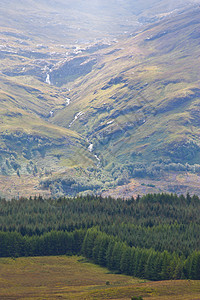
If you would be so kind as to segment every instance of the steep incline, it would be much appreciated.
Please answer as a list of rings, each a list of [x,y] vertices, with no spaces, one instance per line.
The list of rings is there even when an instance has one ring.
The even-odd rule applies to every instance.
[[[20,191],[21,195],[44,193],[56,195],[68,194],[73,195],[79,192],[99,192],[129,183],[130,178],[138,178],[140,185],[141,177],[166,178],[165,170],[199,172],[200,154],[199,149],[199,99],[200,95],[199,78],[199,1],[180,0],[175,2],[163,0],[133,1],[83,1],[74,1],[20,0],[6,1],[2,0],[0,6],[0,57],[1,63],[0,84],[0,190],[5,190],[3,195],[11,197]],[[123,35],[116,39],[117,34]],[[183,10],[188,6],[188,11]]]
[[[114,47],[98,52],[98,62],[89,74],[74,83],[70,96],[71,102],[67,108],[57,113],[53,119],[56,124],[75,130],[88,138],[91,143],[93,151],[99,156],[104,166],[110,170],[116,169],[116,163],[127,165],[128,172],[134,176],[137,169],[141,176],[155,173],[156,169],[165,168],[170,164],[172,169],[181,169],[180,164],[184,166],[188,163],[192,165],[200,163],[200,149],[199,136],[200,132],[199,113],[200,87],[199,73],[200,67],[200,22],[199,18],[200,10],[199,7],[174,16],[170,16],[163,21],[153,24],[143,31],[118,42]],[[152,170],[148,167],[153,163]]]

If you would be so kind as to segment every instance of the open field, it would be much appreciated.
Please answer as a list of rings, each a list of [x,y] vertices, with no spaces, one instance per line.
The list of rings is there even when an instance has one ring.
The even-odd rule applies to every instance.
[[[182,281],[175,281],[149,282],[145,280],[135,279],[128,276],[108,273],[107,269],[86,262],[84,258],[74,256],[72,257],[61,256],[57,257],[42,257],[20,258],[15,259],[9,258],[0,258],[0,299],[78,299],[122,299],[127,300],[134,296],[141,296],[145,299],[150,299],[155,300],[166,299],[183,300],[200,299],[200,281]]]

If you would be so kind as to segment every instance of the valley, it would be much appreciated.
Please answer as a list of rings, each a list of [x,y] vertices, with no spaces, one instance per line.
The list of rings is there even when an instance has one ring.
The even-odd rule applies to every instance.
[[[26,177],[28,185],[28,192],[32,195],[50,195],[55,196],[94,193],[106,195],[119,195],[123,197],[151,192],[199,193],[199,189],[196,185],[200,178],[199,109],[200,88],[199,83],[199,1],[183,1],[171,2],[166,5],[166,1],[148,1],[136,7],[127,0],[121,13],[121,6],[114,6],[114,2],[102,2],[101,6],[95,2],[86,13],[80,2],[74,8],[71,2],[67,4],[60,0],[56,2],[56,7],[44,0],[39,3],[35,1],[28,1],[29,5],[24,6],[23,0],[19,5],[14,19],[13,1],[1,2],[0,45],[1,70],[0,75],[0,167],[2,196],[9,198],[18,193],[22,196],[27,196]],[[8,23],[5,19],[5,10],[10,17]],[[112,22],[113,27],[106,26]],[[106,11],[103,19],[101,15]],[[27,17],[21,18],[24,13]]]
[[[0,7],[0,299],[122,299],[126,300],[163,299],[200,299],[200,223],[199,219],[200,197],[200,0],[100,0],[1,0]]]

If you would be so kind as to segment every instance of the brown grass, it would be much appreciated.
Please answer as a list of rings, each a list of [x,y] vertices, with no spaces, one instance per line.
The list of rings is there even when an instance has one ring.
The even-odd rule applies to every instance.
[[[129,184],[124,185],[115,187],[115,188],[108,190],[101,194],[105,197],[111,195],[115,198],[119,198],[119,197],[127,199],[133,197],[131,196],[137,197],[137,195],[144,195],[150,193],[162,193],[160,192],[169,193],[171,192],[179,195],[184,194],[186,195],[188,191],[191,195],[195,194],[200,196],[200,178],[199,174],[193,174],[189,172],[175,172],[171,171],[169,172],[165,172],[159,179],[141,178],[137,178],[131,179]]]
[[[38,257],[11,259],[12,258],[0,258],[0,299],[75,299],[122,299],[127,300],[134,296],[141,296],[145,299],[158,300],[162,299],[185,300],[200,299],[200,281],[176,281],[148,282],[144,280],[135,279],[126,275],[109,274],[107,269],[97,266],[87,262],[81,257],[70,257],[61,256],[57,257]],[[109,281],[109,285],[105,284]]]
[[[50,191],[44,190],[41,189],[39,183],[40,179],[39,176],[27,175],[21,175],[19,178],[17,175],[7,176],[0,175],[0,185],[1,197],[5,197],[8,199],[16,198],[19,194],[19,197],[23,197],[38,196],[40,195],[47,198],[50,197]]]

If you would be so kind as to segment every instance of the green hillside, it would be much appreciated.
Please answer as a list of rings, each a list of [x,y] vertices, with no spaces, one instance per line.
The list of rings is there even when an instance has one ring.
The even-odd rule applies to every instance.
[[[193,165],[188,170],[198,171],[200,162],[199,133],[199,101],[200,97],[199,78],[199,30],[200,26],[199,15],[199,8],[166,19],[139,32],[135,35],[118,42],[115,46],[98,52],[99,60],[90,73],[74,82],[70,94],[71,102],[68,108],[56,113],[53,121],[57,124],[74,130],[85,136],[93,146],[93,151],[100,157],[103,166],[111,172],[119,168],[118,164],[126,165],[128,174],[135,176],[135,170],[143,176],[168,167],[178,170],[188,164]],[[73,120],[75,116],[79,116],[74,123]]]
[[[80,173],[79,168],[86,167],[96,162],[95,156],[87,151],[88,144],[78,133],[52,123],[51,118],[55,112],[62,109],[67,106],[67,102],[68,90],[54,87],[48,79],[48,75],[52,66],[56,64],[65,57],[66,49],[52,42],[42,44],[40,37],[27,37],[24,32],[13,28],[0,27],[0,38],[2,42],[0,54],[1,63],[0,84],[0,157],[0,184],[3,197],[12,198],[18,194],[23,195],[47,194],[60,192],[60,188],[52,187],[47,184],[43,185],[43,180],[47,178],[53,178],[66,173],[71,177],[76,178]],[[80,153],[85,156],[85,162],[81,161]],[[69,50],[73,53],[73,49],[68,45]]]
[[[88,6],[83,6],[82,2],[62,1],[51,2],[34,0],[25,2],[21,0],[15,10],[15,1],[2,1],[0,16],[0,58],[1,62],[0,85],[0,186],[3,196],[10,198],[19,193],[24,196],[39,194],[59,196],[65,194],[74,195],[78,193],[101,193],[128,196],[133,193],[169,191],[180,193],[193,192],[200,193],[198,188],[200,164],[199,145],[199,99],[200,95],[199,80],[199,10],[198,1],[193,1],[187,10],[183,10],[189,2],[180,0],[175,3],[169,3],[165,1],[125,1],[121,7],[121,1],[94,2],[87,1]]]
[[[14,196],[19,192],[24,195],[28,192],[33,193],[41,193],[40,182],[48,176],[52,176],[58,172],[63,172],[68,168],[73,174],[73,168],[83,164],[80,160],[79,152],[82,151],[89,160],[84,162],[84,168],[89,163],[95,162],[95,157],[87,153],[87,147],[85,151],[85,142],[81,136],[74,131],[52,124],[49,120],[53,114],[55,109],[63,108],[66,101],[64,95],[57,89],[33,78],[24,76],[10,77],[1,75],[1,82],[0,99],[1,103],[0,114],[0,162],[1,166],[0,170],[1,178],[0,183],[4,192],[3,196],[10,197]],[[27,191],[27,187],[23,185],[23,182],[32,182],[32,188]],[[28,175],[29,179],[26,179]]]

